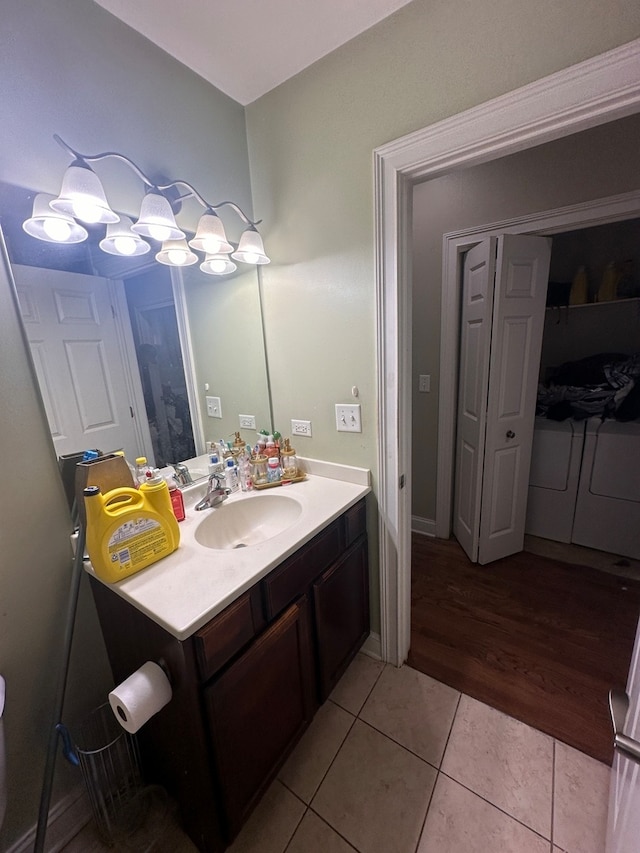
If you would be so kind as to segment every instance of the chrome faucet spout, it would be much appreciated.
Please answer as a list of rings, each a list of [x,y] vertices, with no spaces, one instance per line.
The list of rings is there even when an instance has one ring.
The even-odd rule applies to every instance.
[[[189,485],[193,483],[193,479],[187,466],[182,463],[173,464],[174,472],[174,479],[177,481],[178,485]]]
[[[224,485],[224,475],[220,473],[214,473],[209,476],[207,492],[204,498],[195,505],[195,510],[199,511],[217,506],[223,502],[232,491]]]

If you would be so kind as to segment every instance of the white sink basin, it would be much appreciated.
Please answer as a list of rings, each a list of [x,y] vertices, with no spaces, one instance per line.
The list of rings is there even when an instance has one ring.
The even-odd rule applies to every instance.
[[[210,510],[204,510],[207,514],[195,530],[195,540],[204,547],[220,550],[227,550],[248,547],[259,544],[281,533],[295,523],[301,515],[302,507],[294,498],[278,494],[265,494],[234,502],[224,503]]]

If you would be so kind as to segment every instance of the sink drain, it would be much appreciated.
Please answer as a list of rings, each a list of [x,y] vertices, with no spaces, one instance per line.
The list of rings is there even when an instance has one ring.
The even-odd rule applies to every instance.
[[[240,543],[235,545],[234,544],[233,550],[234,550],[247,547],[248,546],[244,543]]]

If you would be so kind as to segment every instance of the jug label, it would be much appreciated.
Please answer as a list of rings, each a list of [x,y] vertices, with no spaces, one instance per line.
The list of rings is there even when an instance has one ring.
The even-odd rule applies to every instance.
[[[117,563],[121,571],[134,570],[159,558],[171,550],[167,534],[163,526],[157,521],[151,518],[139,517],[123,523],[112,534],[108,543],[108,551],[110,560],[115,569]]]

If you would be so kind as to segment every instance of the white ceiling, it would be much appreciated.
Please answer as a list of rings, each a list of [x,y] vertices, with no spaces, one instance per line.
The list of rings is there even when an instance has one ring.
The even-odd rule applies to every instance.
[[[178,0],[109,0],[95,0],[103,7],[212,84],[243,105],[248,104],[408,3],[411,0]]]

